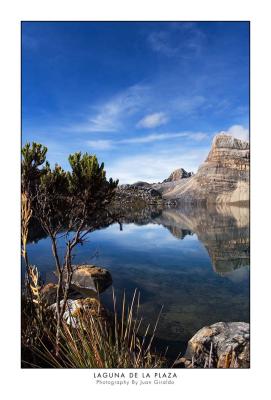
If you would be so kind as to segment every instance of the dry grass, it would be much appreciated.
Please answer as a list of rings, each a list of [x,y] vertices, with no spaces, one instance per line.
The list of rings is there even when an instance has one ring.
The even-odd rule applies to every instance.
[[[139,310],[139,294],[135,291],[132,301],[130,306],[126,304],[125,296],[123,297],[121,314],[119,319],[116,307],[116,299],[113,292],[114,315],[110,319],[101,318],[99,312],[95,315],[92,310],[84,309],[81,313],[76,313],[76,317],[70,316],[75,319],[73,326],[64,321],[61,326],[60,343],[58,356],[56,356],[52,350],[55,342],[55,329],[52,329],[49,333],[47,342],[40,340],[39,345],[34,350],[39,358],[43,360],[48,366],[56,368],[161,368],[164,364],[164,357],[152,352],[152,344],[157,326],[158,319],[150,334],[150,326],[147,327],[143,335],[139,336],[139,330],[143,319],[138,318]]]

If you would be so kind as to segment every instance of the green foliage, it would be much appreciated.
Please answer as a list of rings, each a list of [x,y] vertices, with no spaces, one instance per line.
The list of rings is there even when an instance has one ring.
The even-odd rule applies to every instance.
[[[40,177],[40,181],[35,200],[33,204],[34,214],[45,228],[48,233],[62,228],[67,222],[67,217],[71,211],[72,206],[73,204],[70,199],[68,174],[57,164],[52,170],[48,162],[46,164],[43,175]]]
[[[43,165],[46,159],[47,147],[37,143],[33,142],[31,146],[28,142],[22,149],[22,192],[28,192],[33,191],[35,186],[38,184],[40,177],[44,174],[44,169],[38,168]]]
[[[71,172],[66,172],[57,163],[53,169],[46,160],[47,148],[41,144],[33,143],[31,146],[28,142],[22,149],[22,184],[23,192],[27,192],[31,200],[33,211],[33,216],[37,218],[44,227],[46,224],[46,231],[52,231],[57,227],[59,228],[64,225],[70,229],[81,220],[101,215],[112,199],[119,181],[107,180],[103,162],[100,165],[95,155],[83,154],[79,152],[73,154],[69,156],[69,161],[71,168]]]
[[[109,201],[114,191],[118,184],[118,181],[114,181],[110,178],[108,182],[106,178],[106,173],[104,169],[104,163],[99,164],[95,155],[93,156],[86,153],[82,155],[80,151],[69,156],[69,161],[72,171],[71,173],[68,173],[69,185],[70,192],[72,196],[75,196],[82,201],[89,207],[95,208],[96,203],[97,201],[102,205],[104,201]]]
[[[103,201],[106,197],[108,201],[118,184],[118,180],[114,182],[111,178],[107,181],[106,177],[106,172],[104,169],[104,163],[99,164],[96,156],[86,153],[82,155],[80,151],[69,156],[69,161],[71,168],[71,172],[65,172],[57,163],[54,169],[51,169],[50,165],[46,160],[47,148],[40,144],[33,142],[32,144],[28,143],[22,148],[22,182],[23,188],[29,188],[33,190],[37,186],[44,192],[46,191],[52,195],[59,196],[67,196],[74,197],[84,202],[94,202],[97,200]]]
[[[28,166],[34,168],[36,168],[40,166],[44,163],[46,159],[47,147],[44,146],[40,144],[33,142],[31,146],[30,143],[26,143],[26,144],[22,149],[23,161],[23,165]]]
[[[62,167],[57,164],[55,166],[52,170],[48,162],[44,170],[44,174],[41,176],[39,188],[42,192],[46,193],[49,196],[57,200],[60,196],[61,197],[69,196],[69,182],[67,173],[62,169]]]

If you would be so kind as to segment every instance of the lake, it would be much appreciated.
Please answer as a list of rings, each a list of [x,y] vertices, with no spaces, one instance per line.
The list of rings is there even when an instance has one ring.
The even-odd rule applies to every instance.
[[[221,321],[242,321],[249,322],[249,209],[244,207],[226,206],[222,205],[206,209],[197,207],[177,209],[169,208],[157,211],[144,210],[128,217],[121,231],[117,223],[89,234],[87,242],[77,248],[75,252],[74,264],[86,263],[99,265],[108,269],[112,274],[114,290],[120,300],[124,290],[130,301],[136,288],[140,291],[141,312],[144,317],[144,323],[154,324],[163,305],[163,309],[156,334],[156,345],[159,350],[169,346],[168,355],[173,358],[184,351],[188,340],[203,326]],[[53,279],[54,261],[51,255],[51,246],[48,238],[43,238],[27,245],[30,262],[38,267],[45,282]],[[101,295],[103,302],[109,309],[112,305],[112,289],[110,288]],[[60,239],[60,247],[65,248]]]

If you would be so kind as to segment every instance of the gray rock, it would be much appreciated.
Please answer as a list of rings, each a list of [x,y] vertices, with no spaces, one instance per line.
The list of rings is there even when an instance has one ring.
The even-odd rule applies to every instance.
[[[223,322],[219,322],[210,326],[206,326],[201,329],[189,340],[185,356],[178,361],[188,368],[250,368],[250,328],[248,323],[242,322],[231,322],[227,323]]]
[[[188,172],[186,171],[182,168],[181,168],[172,172],[168,178],[163,181],[163,183],[169,182],[178,181],[181,179],[185,179],[190,177],[194,175],[194,173],[192,172]]]
[[[114,203],[115,206],[123,208],[123,206],[131,204],[139,204],[143,206],[150,204],[156,205],[162,203],[162,197],[160,193],[150,184],[143,182],[139,182],[129,185],[121,185],[117,188]]]

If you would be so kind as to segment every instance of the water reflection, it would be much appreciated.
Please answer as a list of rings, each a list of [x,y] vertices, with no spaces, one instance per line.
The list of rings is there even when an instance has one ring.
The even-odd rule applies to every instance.
[[[232,206],[221,205],[216,207],[206,209],[198,208],[173,209],[163,210],[160,216],[155,218],[155,222],[161,224],[168,229],[176,237],[182,239],[188,234],[196,233],[198,238],[203,244],[209,253],[214,271],[221,275],[225,275],[237,269],[245,266],[249,266],[249,249],[250,245],[249,234],[249,209]]]
[[[249,210],[245,208],[224,206],[217,206],[209,209],[199,208],[165,209],[161,210],[147,209],[127,212],[123,219],[123,230],[121,232],[117,223],[90,234],[87,242],[76,249],[74,263],[93,263],[109,269],[113,278],[114,290],[120,299],[125,288],[128,302],[131,298],[136,287],[141,293],[142,313],[146,322],[154,323],[162,305],[164,307],[160,320],[157,335],[160,344],[170,346],[169,354],[173,356],[186,347],[187,340],[202,326],[220,321],[249,321]],[[51,280],[54,264],[48,238],[44,238],[28,246],[30,262],[36,264],[47,280]],[[112,303],[111,292],[109,288],[102,296],[103,300],[108,308]],[[64,246],[60,240],[60,247]]]

